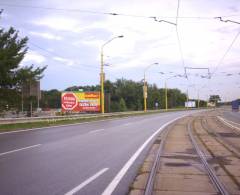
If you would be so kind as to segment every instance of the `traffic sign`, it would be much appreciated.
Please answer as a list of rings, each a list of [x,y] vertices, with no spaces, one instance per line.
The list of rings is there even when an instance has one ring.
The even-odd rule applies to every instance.
[[[62,96],[62,107],[66,110],[72,110],[77,106],[78,102],[77,101],[77,97],[73,94],[75,93],[64,93]]]

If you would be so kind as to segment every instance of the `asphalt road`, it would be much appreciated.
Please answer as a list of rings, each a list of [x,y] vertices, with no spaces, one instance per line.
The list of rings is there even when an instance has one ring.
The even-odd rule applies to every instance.
[[[126,118],[101,121],[61,127],[45,128],[37,130],[20,132],[14,133],[0,134],[0,194],[8,195],[19,194],[30,195],[77,194],[92,195],[106,193],[103,195],[112,194],[126,194],[130,184],[135,176],[138,168],[143,160],[152,140],[149,139],[161,126],[172,120],[195,111],[181,111]],[[146,140],[150,141],[147,145]]]
[[[223,117],[227,119],[228,120],[232,121],[236,123],[240,123],[240,112],[236,112],[232,111],[229,109],[229,111],[227,111],[223,112]]]

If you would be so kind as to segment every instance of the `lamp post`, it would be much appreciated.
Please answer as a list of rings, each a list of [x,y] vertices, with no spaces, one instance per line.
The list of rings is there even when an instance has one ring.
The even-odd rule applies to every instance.
[[[165,80],[165,109],[167,112],[168,108],[168,102],[167,91],[168,93],[167,84],[167,80],[168,80],[175,77],[182,77],[179,75],[175,75],[170,77],[166,79]]]
[[[104,43],[101,47],[101,62],[100,77],[101,93],[101,113],[104,113],[105,112],[104,109],[105,111],[104,106],[104,83],[105,77],[103,68],[104,64],[103,53],[104,46],[105,46],[109,43],[115,39],[119,38],[123,38],[125,36],[121,35],[119,36],[113,37],[113,38]]]
[[[198,104],[197,106],[199,109],[200,105],[199,93],[199,89],[198,88],[197,93],[198,99],[197,104]]]
[[[144,84],[143,89],[144,103],[144,112],[148,111],[147,110],[147,91],[146,76],[146,72],[150,67],[154,65],[158,65],[158,63],[155,63],[151,64],[144,69]]]

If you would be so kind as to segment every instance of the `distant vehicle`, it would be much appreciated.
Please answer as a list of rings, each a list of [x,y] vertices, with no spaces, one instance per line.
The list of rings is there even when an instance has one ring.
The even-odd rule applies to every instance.
[[[240,101],[239,100],[235,100],[233,101],[232,102],[232,111],[234,111],[238,112],[239,110],[239,105]]]

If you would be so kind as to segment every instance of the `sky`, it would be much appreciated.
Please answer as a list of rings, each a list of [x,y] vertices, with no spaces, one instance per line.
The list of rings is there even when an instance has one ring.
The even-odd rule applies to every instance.
[[[151,84],[155,83],[159,87],[164,87],[166,81],[168,88],[178,88],[183,92],[188,93],[190,98],[196,98],[207,99],[210,94],[219,94],[224,101],[229,101],[240,97],[240,23],[240,0],[167,0],[123,0],[119,1],[113,0],[43,0],[39,1],[31,0],[0,0],[0,9],[4,9],[0,19],[0,27],[7,29],[12,26],[18,30],[21,37],[29,36],[28,51],[20,66],[27,66],[33,64],[37,67],[48,66],[41,81],[42,90],[56,89],[63,90],[70,86],[89,85],[95,85],[99,83],[100,63],[100,53],[102,45],[113,38],[123,34],[124,38],[116,38],[103,47],[105,78],[112,81],[121,78],[130,79],[136,81],[142,81],[145,69],[147,82]],[[187,78],[183,77],[186,72]],[[222,21],[217,17],[222,17]]]

